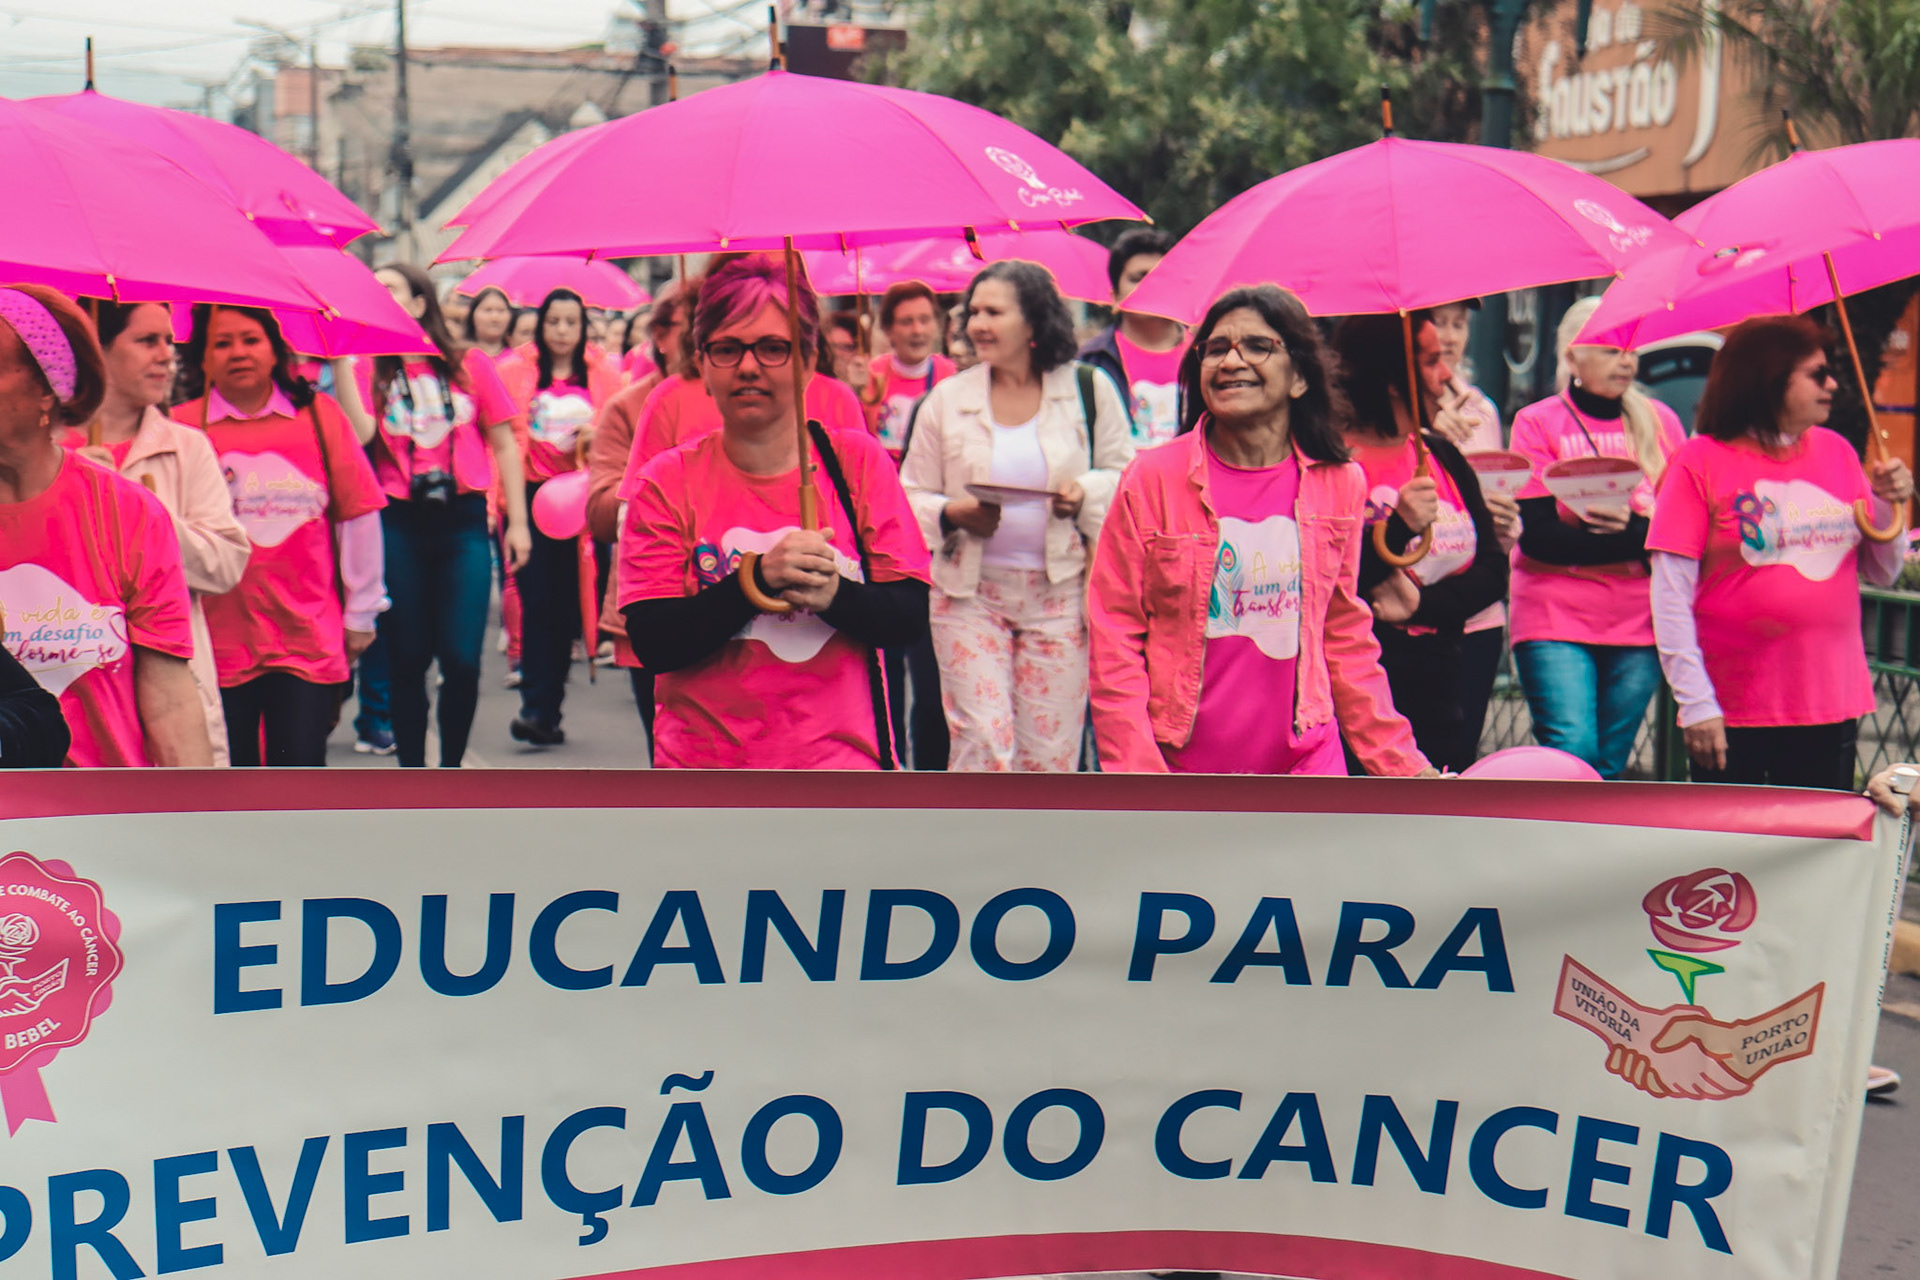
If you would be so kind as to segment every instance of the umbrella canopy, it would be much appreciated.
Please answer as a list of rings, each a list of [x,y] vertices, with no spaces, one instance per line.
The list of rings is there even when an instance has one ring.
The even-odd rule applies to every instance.
[[[415,319],[404,310],[368,267],[355,258],[327,244],[283,247],[282,253],[316,295],[328,304],[328,311],[276,309],[274,315],[290,345],[301,354],[323,357],[432,354],[437,350]]]
[[[625,311],[651,303],[651,295],[621,269],[609,262],[576,258],[531,256],[499,258],[487,262],[458,286],[456,292],[472,297],[489,287],[499,288],[515,307],[538,306],[553,289],[564,288],[579,294],[587,306]]]
[[[199,301],[312,308],[320,305],[271,241],[225,195],[149,148],[42,106],[0,99],[0,172],[6,172],[9,198],[0,202],[0,279],[51,285],[69,293],[131,301]]]
[[[1607,182],[1546,157],[1498,148],[1386,138],[1271,178],[1228,202],[1182,239],[1128,298],[1128,309],[1196,323],[1214,299],[1232,288],[1274,282],[1296,293],[1312,313],[1324,316],[1408,311],[1486,294],[1615,274],[1661,248],[1686,242],[1667,220]]]
[[[976,257],[964,240],[930,239],[882,245],[860,251],[817,250],[804,253],[809,278],[822,295],[879,293],[898,282],[916,280],[941,293],[964,291],[978,271],[991,261],[1028,260],[1048,268],[1064,297],[1103,304],[1111,300],[1106,248],[1085,237],[1054,229],[1050,231],[988,233],[977,237],[981,256]]]
[[[930,236],[961,237],[968,227],[989,230],[1072,225],[1112,218],[1141,219],[1144,214],[1075,162],[1034,135],[979,108],[927,93],[773,71],[582,131],[582,140],[524,171],[505,193],[492,195],[440,261],[533,254],[617,257],[737,249],[818,248],[837,248]]]
[[[1728,325],[1756,315],[1798,313],[1835,300],[1824,256],[1830,253],[1843,296],[1913,275],[1920,257],[1920,139],[1894,139],[1795,154],[1748,177],[1679,215],[1673,224],[1696,242],[1663,251],[1631,266],[1609,290],[1581,335],[1582,342],[1631,348],[1676,335]]]
[[[100,128],[163,155],[228,197],[230,203],[256,222],[276,243],[295,244],[322,241],[340,246],[377,228],[377,224],[318,173],[265,139],[238,127],[179,111],[129,102],[89,90],[76,94],[30,99],[32,104]]]

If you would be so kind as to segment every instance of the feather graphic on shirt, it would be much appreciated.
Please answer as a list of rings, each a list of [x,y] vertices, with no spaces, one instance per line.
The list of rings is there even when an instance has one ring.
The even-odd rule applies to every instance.
[[[1210,591],[1208,609],[1209,622],[1227,622],[1231,628],[1229,602],[1234,588],[1238,585],[1238,556],[1234,547],[1223,539],[1220,545]]]

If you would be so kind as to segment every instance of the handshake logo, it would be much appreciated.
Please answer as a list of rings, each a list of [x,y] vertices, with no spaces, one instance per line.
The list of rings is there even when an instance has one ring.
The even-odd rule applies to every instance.
[[[1739,935],[1757,920],[1758,902],[1746,877],[1717,868],[1710,868],[1657,885],[1642,901],[1653,937],[1666,949],[1648,949],[1650,959],[1679,982],[1685,1002],[1656,1009],[1638,1002],[1570,956],[1564,956],[1554,1013],[1597,1034],[1609,1046],[1605,1069],[1652,1096],[1719,1100],[1744,1095],[1772,1067],[1810,1055],[1814,1049],[1824,982],[1767,1012],[1739,1020],[1718,1019],[1695,999],[1700,978],[1725,972],[1725,966],[1702,958],[1702,953],[1727,951],[1741,944]]]

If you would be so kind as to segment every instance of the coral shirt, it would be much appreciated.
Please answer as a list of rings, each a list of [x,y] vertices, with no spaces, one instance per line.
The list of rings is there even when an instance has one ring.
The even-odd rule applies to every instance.
[[[636,426],[632,453],[620,497],[630,499],[642,468],[652,457],[723,426],[719,409],[702,382],[674,375],[663,379],[646,401]],[[857,395],[846,384],[828,376],[815,373],[808,384],[804,404],[808,419],[819,422],[831,433],[855,431],[867,435],[866,417]]]
[[[691,667],[656,676],[655,765],[659,767],[798,769],[875,769],[879,755],[866,647],[813,615],[757,615],[716,653]],[[727,458],[721,433],[711,432],[654,458],[643,470],[627,510],[620,543],[621,609],[638,600],[692,596],[734,572],[743,551],[766,551],[799,525],[798,471],[776,476],[749,476]],[[832,438],[856,506],[875,581],[928,580],[928,552],[891,461],[878,442],[863,429]],[[849,580],[862,578],[849,520],[822,467],[819,475],[822,524],[831,529],[840,571]]]
[[[137,704],[134,646],[188,660],[193,652],[189,599],[172,518],[158,498],[140,486],[62,450],[60,472],[46,492],[24,502],[0,505],[0,611],[4,611],[4,644],[44,688],[58,696],[73,739],[67,763],[77,767],[150,766]]]
[[[1299,461],[1291,456],[1278,466],[1247,470],[1226,465],[1208,449],[1208,493],[1219,522],[1219,540],[1208,606],[1200,693],[1191,735],[1185,748],[1161,748],[1172,772],[1340,775],[1346,771],[1336,722],[1329,720],[1297,736],[1293,725],[1302,604],[1301,538],[1295,514],[1300,485]]]
[[[1428,554],[1405,571],[1421,585],[1428,585],[1469,569],[1477,553],[1477,535],[1470,511],[1447,469],[1436,460],[1428,465],[1438,489],[1438,515],[1433,527],[1433,540]],[[1368,492],[1366,519],[1369,524],[1388,518],[1397,506],[1400,488],[1413,477],[1417,463],[1410,436],[1401,442],[1385,445],[1359,444],[1351,447],[1352,459],[1360,464],[1367,478]]]
[[[529,480],[544,480],[579,469],[578,442],[581,432],[590,430],[596,414],[596,407],[588,387],[581,382],[555,379],[549,386],[533,391],[526,412],[528,438],[526,452],[526,473]]]
[[[1859,533],[1852,503],[1871,499],[1871,487],[1851,446],[1833,431],[1815,426],[1777,455],[1746,439],[1729,443],[1696,436],[1678,449],[1662,479],[1647,546],[1702,562],[1694,608],[1702,658],[1729,727],[1829,724],[1871,713],[1876,704],[1862,640],[1858,577]]]
[[[877,414],[876,433],[884,446],[897,462],[904,455],[913,405],[936,384],[955,373],[957,367],[952,359],[933,353],[923,362],[919,373],[910,375],[903,370],[893,355],[887,353],[872,361],[871,375],[874,382]]]
[[[1179,434],[1178,399],[1178,375],[1186,344],[1185,339],[1170,350],[1157,352],[1141,348],[1116,329],[1115,340],[1129,385],[1126,390],[1132,415],[1135,448],[1145,448],[1164,443]]]
[[[382,508],[386,502],[372,468],[338,405],[324,394],[296,415],[278,392],[260,417],[238,418],[217,393],[174,407],[175,419],[206,429],[227,479],[236,515],[254,545],[244,576],[232,591],[203,600],[221,686],[230,688],[272,671],[283,671],[314,683],[340,683],[347,678],[343,612],[333,526]]]
[[[356,371],[362,400],[374,417],[379,431],[371,451],[380,488],[392,499],[409,499],[412,477],[437,471],[453,475],[460,493],[486,493],[493,488],[495,476],[486,430],[495,424],[512,421],[517,411],[500,378],[495,362],[476,348],[469,348],[462,360],[466,386],[441,377],[427,359],[408,359],[387,386],[374,391],[371,360],[358,360]]]

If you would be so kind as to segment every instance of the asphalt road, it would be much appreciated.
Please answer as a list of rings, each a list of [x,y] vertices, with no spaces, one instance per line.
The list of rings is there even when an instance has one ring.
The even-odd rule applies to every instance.
[[[1867,1101],[1840,1273],[1842,1280],[1920,1280],[1920,979],[1898,976],[1890,982],[1874,1060],[1902,1072],[1906,1085],[1886,1100]],[[518,710],[518,693],[503,687],[506,663],[493,644],[491,630],[483,667],[480,704],[465,764],[471,768],[646,768],[645,742],[624,669],[601,670],[597,683],[589,683],[584,663],[575,663],[563,713],[568,742],[553,748],[533,748],[510,740],[507,726]],[[339,767],[395,767],[392,759],[354,753],[351,719],[357,708],[351,701],[329,745],[329,764]],[[437,743],[430,738],[429,759],[437,759]],[[1920,908],[1920,893],[1916,893],[1910,915]]]

